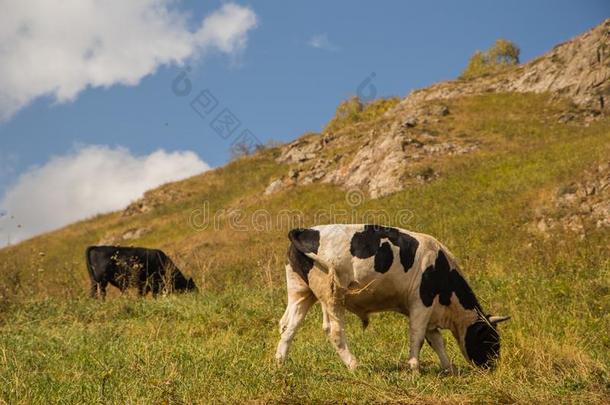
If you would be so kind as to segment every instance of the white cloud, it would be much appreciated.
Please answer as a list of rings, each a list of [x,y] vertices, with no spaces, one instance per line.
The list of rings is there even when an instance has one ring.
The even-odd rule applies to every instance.
[[[338,50],[338,47],[329,41],[327,34],[323,33],[321,34],[317,34],[311,37],[307,43],[310,46],[318,49],[322,49],[332,51]]]
[[[257,26],[257,16],[250,8],[228,3],[204,18],[196,32],[189,31],[187,16],[172,7],[176,0],[20,0],[0,2],[0,121],[6,120],[40,96],[49,95],[59,103],[74,100],[86,87],[107,87],[115,84],[134,85],[163,65],[184,63],[188,58],[199,58],[213,49],[231,55],[245,48],[249,31]]]
[[[257,17],[250,9],[233,4],[226,4],[220,9],[206,18],[201,28],[196,34],[197,42],[201,44],[212,44],[221,51],[228,54],[234,53],[242,49],[246,46],[247,38],[247,31],[257,25]]]
[[[77,150],[67,155],[54,157],[43,166],[33,168],[21,175],[0,201],[0,211],[9,214],[0,219],[0,245],[5,244],[9,233],[12,243],[42,232],[54,229],[75,221],[86,218],[98,213],[109,212],[123,208],[132,201],[142,196],[145,191],[167,182],[179,180],[208,170],[209,166],[192,151],[170,152],[159,150],[146,156],[134,156],[125,148],[111,148],[104,146],[88,146]]]

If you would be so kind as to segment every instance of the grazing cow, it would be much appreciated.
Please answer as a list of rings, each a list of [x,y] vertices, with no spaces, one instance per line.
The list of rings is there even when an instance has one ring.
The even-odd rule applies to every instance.
[[[191,291],[197,289],[191,277],[187,280],[168,256],[162,250],[133,247],[102,246],[91,246],[86,249],[86,261],[91,283],[90,294],[92,298],[97,297],[98,289],[103,299],[106,295],[106,288],[109,283],[124,292],[128,287],[137,287],[139,296],[146,295],[150,290],[155,297],[164,286],[168,291]]]
[[[322,306],[323,327],[343,362],[351,369],[356,367],[357,361],[348,349],[344,329],[344,309],[357,315],[362,321],[364,329],[368,325],[370,312],[395,311],[409,316],[410,350],[408,364],[412,370],[419,370],[419,354],[425,338],[438,355],[442,369],[453,370],[446,353],[440,329],[449,329],[457,340],[465,358],[479,367],[492,368],[500,352],[500,341],[496,324],[510,318],[485,315],[475,295],[463,277],[452,254],[438,241],[431,236],[395,228],[373,225],[347,225],[338,224],[317,226],[309,229],[295,229],[289,232],[290,243],[286,268],[288,304],[280,323],[281,338],[275,355],[279,363],[283,362],[296,331],[311,306],[319,299]]]

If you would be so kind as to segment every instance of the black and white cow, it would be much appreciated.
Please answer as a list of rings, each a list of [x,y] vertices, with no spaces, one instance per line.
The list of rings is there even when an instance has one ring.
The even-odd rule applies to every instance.
[[[86,249],[86,261],[91,285],[90,294],[92,298],[97,297],[98,289],[103,299],[106,294],[106,288],[109,283],[124,292],[128,287],[136,287],[140,296],[152,291],[154,297],[164,288],[168,291],[191,291],[197,289],[191,277],[187,280],[168,256],[162,250],[136,247],[102,246],[91,246]]]
[[[419,354],[425,338],[438,355],[442,368],[452,370],[452,365],[446,353],[440,329],[449,329],[457,340],[465,358],[479,367],[493,367],[500,351],[500,340],[496,324],[510,318],[485,315],[476,297],[459,270],[454,258],[447,248],[431,236],[395,228],[373,225],[347,225],[338,224],[317,226],[309,229],[295,229],[289,232],[290,243],[286,268],[288,304],[280,323],[281,338],[277,348],[276,359],[281,363],[286,357],[289,345],[310,307],[319,299],[323,313],[323,327],[344,363],[351,369],[356,367],[357,361],[348,349],[344,329],[345,308],[360,317],[365,328],[368,324],[369,314],[382,311],[395,311],[409,316],[410,351],[408,363],[411,369],[419,370]]]

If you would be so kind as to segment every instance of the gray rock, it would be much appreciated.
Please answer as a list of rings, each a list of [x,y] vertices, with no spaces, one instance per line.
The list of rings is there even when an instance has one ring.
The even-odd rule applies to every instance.
[[[273,181],[267,186],[267,187],[264,192],[264,195],[270,195],[275,193],[279,191],[283,188],[283,183],[281,179],[277,179]]]
[[[322,179],[326,174],[327,173],[323,170],[318,170],[314,172],[312,176],[313,180],[316,181]]]
[[[288,173],[288,177],[291,179],[295,179],[296,180],[299,176],[300,170],[296,169],[292,168],[294,169],[290,169]]]
[[[280,163],[287,163],[287,164],[304,162],[315,158],[317,154],[324,146],[324,142],[322,138],[316,137],[317,138],[304,140],[300,139],[295,141],[284,147],[280,156],[275,160]]]
[[[441,116],[445,116],[449,114],[450,112],[449,108],[445,105],[434,105],[431,109],[431,111],[430,112],[435,115]]]
[[[559,117],[558,122],[564,124],[574,120],[576,117],[576,115],[572,113],[564,113]]]
[[[537,230],[543,233],[547,232],[549,228],[549,226],[544,218],[541,218],[536,224],[536,226]]]
[[[415,146],[413,147],[420,148],[425,144],[417,139],[412,138],[408,138],[404,140],[402,144],[404,150],[406,146]]]
[[[134,228],[130,229],[124,233],[122,234],[121,239],[125,240],[138,239],[147,234],[150,232],[150,228],[144,228]]]
[[[418,122],[417,118],[413,116],[409,117],[407,117],[407,118],[403,123],[403,127],[408,128],[412,128],[416,126]]]

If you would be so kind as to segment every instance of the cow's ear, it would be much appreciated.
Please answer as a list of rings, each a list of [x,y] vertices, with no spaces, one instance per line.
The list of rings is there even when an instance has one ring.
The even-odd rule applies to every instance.
[[[512,317],[508,316],[489,316],[488,319],[490,323],[495,324],[509,320]]]

